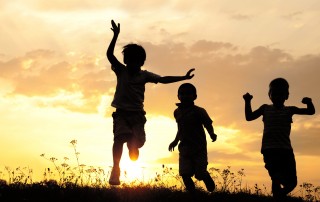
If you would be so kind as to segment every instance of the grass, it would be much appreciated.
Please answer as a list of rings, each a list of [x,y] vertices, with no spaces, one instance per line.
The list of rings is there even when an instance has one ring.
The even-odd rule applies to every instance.
[[[5,202],[24,202],[28,201],[36,202],[40,201],[55,202],[98,202],[102,201],[119,202],[177,202],[181,201],[185,202],[198,201],[204,202],[208,201],[225,202],[240,202],[244,201],[249,202],[270,202],[275,200],[270,196],[266,196],[241,192],[235,193],[223,192],[219,191],[212,193],[207,192],[203,190],[198,190],[194,193],[189,193],[182,190],[178,190],[167,188],[147,185],[110,187],[101,188],[86,186],[79,186],[71,184],[62,187],[55,183],[49,182],[47,183],[20,184],[2,185],[0,187],[0,201]],[[300,198],[289,197],[287,201],[292,202],[304,201]]]
[[[56,157],[47,158],[44,153],[40,156],[52,163],[52,168],[46,168],[43,176],[43,180],[39,182],[33,182],[32,178],[33,170],[27,167],[12,169],[8,167],[5,168],[8,181],[4,180],[5,176],[4,172],[0,172],[0,202],[68,202],[98,202],[102,201],[119,202],[177,202],[181,201],[185,202],[194,201],[207,202],[205,201],[226,202],[257,202],[268,202],[274,201],[271,195],[264,186],[261,188],[257,183],[251,188],[243,185],[243,179],[245,176],[244,168],[234,173],[229,165],[224,169],[209,168],[209,172],[216,183],[216,191],[212,193],[205,191],[201,183],[194,179],[197,189],[194,193],[186,192],[181,178],[173,169],[163,165],[162,172],[156,173],[155,178],[148,182],[142,182],[138,180],[128,183],[124,183],[120,186],[111,186],[108,184],[109,172],[105,173],[103,169],[85,165],[80,163],[79,158],[79,153],[76,148],[77,141],[73,140],[70,142],[73,147],[77,162],[77,166],[71,167],[68,163],[66,156],[60,164]],[[310,183],[304,183],[300,185],[299,196],[289,196],[286,201],[291,202],[314,201],[319,201],[320,186],[316,187]]]

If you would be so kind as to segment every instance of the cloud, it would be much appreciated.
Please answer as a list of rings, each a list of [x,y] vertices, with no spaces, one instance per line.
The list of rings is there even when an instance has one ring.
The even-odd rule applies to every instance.
[[[0,62],[0,69],[1,67],[0,77],[9,81],[13,87],[11,91],[7,92],[7,96],[15,97],[13,96],[39,97],[39,104],[43,106],[64,107],[71,110],[93,113],[97,111],[97,107],[101,101],[101,95],[108,95],[108,89],[112,87],[114,82],[106,68],[102,68],[96,64],[98,58],[92,57],[85,57],[77,58],[76,62],[71,60],[72,58],[67,61],[62,58],[52,51],[46,50],[35,50],[37,51],[28,52],[23,56]],[[68,102],[61,97],[67,97],[66,99],[73,97],[79,99],[79,102]],[[53,99],[42,99],[42,98],[50,97]],[[55,97],[62,99],[63,100],[56,99]],[[80,105],[79,103],[84,103]]]
[[[253,17],[252,16],[244,14],[234,14],[230,17],[233,19],[238,20],[249,20]]]
[[[295,59],[283,50],[260,46],[252,48],[248,53],[240,53],[236,46],[228,43],[200,40],[189,46],[182,43],[160,44],[156,45],[149,42],[141,43],[147,51],[147,60],[145,68],[161,75],[184,75],[189,68],[196,67],[195,76],[190,82],[194,82],[199,90],[198,101],[209,107],[208,111],[218,117],[230,117],[229,113],[223,112],[217,109],[234,110],[235,121],[243,115],[238,115],[242,110],[242,94],[248,91],[253,93],[258,102],[268,102],[266,95],[268,84],[273,78],[282,76],[288,79],[293,91],[291,97],[303,93],[315,99],[319,96],[311,89],[318,84],[317,75],[320,57],[316,55],[308,55]],[[11,80],[15,87],[14,93],[30,96],[41,96],[52,95],[60,90],[71,92],[81,92],[85,99],[91,96],[98,97],[115,87],[115,75],[109,69],[107,61],[96,56],[72,56],[66,55],[62,56],[50,50],[36,50],[6,61],[0,61],[1,77]],[[147,85],[146,107],[155,113],[173,114],[166,111],[162,104],[169,96],[172,106],[177,102],[176,92],[172,92],[173,87],[177,88],[180,83],[165,85]],[[299,77],[308,79],[303,82],[299,82]],[[154,96],[160,92],[164,97]]]
[[[149,10],[145,8],[152,8],[162,6],[164,5],[162,1],[159,0],[155,1],[144,1],[137,4],[129,0],[110,1],[98,0],[70,0],[66,1],[62,0],[58,0],[47,2],[40,0],[25,0],[24,5],[30,9],[34,9],[38,11],[43,11],[64,12],[77,11],[106,10],[110,8],[122,10],[127,10],[132,12],[135,11],[142,11]],[[11,5],[7,3],[3,5]]]
[[[297,12],[293,12],[288,14],[283,15],[283,19],[284,18],[288,20],[300,20],[301,17],[304,13],[300,11],[295,11]]]
[[[292,144],[296,153],[301,155],[312,156],[318,156],[319,152],[319,142],[318,140],[319,136],[320,122],[320,118],[317,114],[315,117],[306,117],[306,118],[296,115],[294,118],[293,128],[291,134],[291,136]]]
[[[232,45],[233,44],[220,42],[215,42],[204,40],[198,40],[200,41],[196,41],[191,47],[191,51],[195,53],[200,52],[205,52],[220,51],[221,49],[225,49],[230,51],[231,50],[236,50],[237,48]]]
[[[162,75],[183,75],[188,69],[188,67],[196,67],[195,76],[190,82],[194,82],[199,90],[199,96],[197,100],[201,103],[205,102],[207,106],[215,106],[215,108],[233,109],[238,108],[235,112],[242,112],[242,95],[247,91],[253,92],[258,101],[268,102],[267,92],[269,82],[276,77],[284,77],[288,79],[291,84],[293,90],[299,89],[302,86],[309,96],[318,97],[311,87],[316,85],[317,81],[315,72],[319,72],[317,67],[320,62],[318,55],[312,55],[298,58],[294,58],[283,50],[260,46],[252,48],[248,53],[241,53],[238,51],[217,51],[215,52],[205,51],[200,55],[191,50],[195,45],[188,46],[184,44],[164,44],[156,45],[149,43],[143,44],[147,51],[147,64],[146,69],[153,71]],[[158,84],[154,89],[155,91],[163,89],[166,96],[173,88]],[[303,78],[309,78],[308,81],[300,82],[299,75]],[[220,114],[228,114],[230,117],[230,113],[222,112]],[[231,113],[237,117],[239,113]],[[231,45],[227,47],[237,47]],[[176,100],[176,95],[172,96]],[[193,44],[199,44],[198,41]],[[290,95],[294,98],[294,94]],[[148,97],[156,97],[151,95]],[[153,100],[149,102],[155,103]]]
[[[244,93],[249,92],[255,96],[252,102],[253,110],[265,103],[271,103],[267,95],[269,82],[276,77],[285,77],[290,83],[290,97],[286,104],[302,107],[301,99],[306,96],[313,98],[315,106],[319,106],[320,96],[314,87],[320,85],[318,77],[319,73],[320,55],[307,55],[296,58],[283,50],[262,46],[253,47],[249,52],[240,52],[236,45],[227,43],[204,40],[199,40],[190,45],[183,43],[154,44],[150,42],[141,42],[147,52],[147,61],[144,68],[163,76],[170,75],[184,76],[190,67],[195,67],[195,77],[189,81],[183,81],[194,83],[198,90],[198,96],[196,104],[205,108],[214,120],[214,126],[230,127],[249,135],[241,138],[248,137],[253,134],[261,133],[262,129],[261,119],[250,123],[244,120],[244,103],[242,97]],[[12,84],[12,90],[5,96],[15,96],[38,97],[37,103],[42,106],[62,107],[72,111],[87,113],[97,113],[97,109],[103,103],[110,105],[116,83],[116,77],[110,69],[107,61],[100,56],[75,54],[75,55],[62,54],[48,50],[38,50],[29,52],[22,56],[3,61],[0,61],[1,77]],[[162,115],[173,118],[173,111],[178,100],[176,91],[182,82],[167,85],[159,84],[148,84],[146,88],[145,109],[148,114]],[[235,145],[239,148],[244,145],[249,148],[258,149],[256,145],[260,145],[260,138],[244,142],[235,140]],[[317,144],[313,144],[306,150],[301,150],[307,154],[315,154],[317,150]],[[295,133],[308,133],[315,134],[312,138],[316,136],[316,129],[309,128],[299,130]],[[317,116],[313,116],[309,121],[316,124]],[[310,142],[298,141],[305,146]],[[102,96],[109,97],[103,102]],[[50,96],[51,99],[41,99]]]
[[[319,102],[320,96],[314,87],[320,85],[317,75],[319,75],[320,55],[307,55],[296,58],[291,55],[284,50],[261,46],[253,47],[248,53],[241,53],[232,49],[225,51],[205,51],[200,55],[191,50],[193,45],[189,46],[182,44],[158,45],[150,44],[146,44],[148,57],[148,65],[147,69],[165,75],[180,75],[186,72],[188,66],[192,66],[196,67],[195,76],[192,80],[185,82],[191,82],[195,84],[198,89],[198,98],[195,103],[205,108],[214,119],[214,125],[221,125],[234,128],[240,130],[241,137],[235,138],[233,143],[239,148],[245,148],[260,151],[261,140],[263,127],[261,119],[251,122],[246,122],[244,118],[244,102],[241,96],[248,91],[254,95],[253,104],[254,109],[265,103],[270,103],[267,93],[269,82],[273,79],[279,77],[284,77],[290,82],[290,97],[286,105],[294,105],[300,107],[304,107],[300,100],[305,96],[313,97],[315,107],[319,106]],[[166,85],[153,85],[147,88],[146,97],[146,109],[148,113],[164,114],[169,117],[173,117],[172,112],[176,108],[175,104],[178,100],[176,94],[176,90],[181,83]],[[317,143],[307,145],[309,149],[299,151],[307,155],[315,155],[318,150]],[[311,116],[309,120],[302,116],[302,123],[308,120],[312,123],[316,124],[317,116]],[[298,143],[303,144],[296,147],[301,148],[307,144],[306,140],[300,141],[299,137],[303,138],[298,135]],[[315,134],[316,129],[308,128],[304,133],[308,133]],[[317,137],[310,136],[310,142],[314,141]],[[237,140],[247,138],[247,142]],[[231,45],[227,47],[237,47]]]
[[[225,161],[227,158],[229,162],[235,161],[246,162],[255,161],[257,160],[257,156],[255,157],[253,157],[245,153],[229,153],[217,151],[213,151],[208,153],[209,161],[209,162],[213,162],[225,164],[226,163]]]
[[[118,5],[115,3],[108,2],[101,0],[97,0],[93,1],[87,0],[67,0],[69,1],[58,0],[47,2],[46,2],[39,0],[27,0],[28,2],[28,6],[37,10],[42,11],[68,11],[89,10],[95,10],[104,9],[111,6]]]

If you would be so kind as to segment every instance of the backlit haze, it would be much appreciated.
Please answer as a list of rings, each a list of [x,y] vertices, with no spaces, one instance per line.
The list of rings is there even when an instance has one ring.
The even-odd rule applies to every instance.
[[[115,50],[116,57],[122,62],[121,48],[130,42],[142,44],[147,53],[147,59],[143,68],[160,75],[183,75],[191,68],[195,68],[195,77],[189,81],[197,87],[198,93],[197,105],[205,108],[213,120],[213,125],[218,136],[217,142],[212,143],[207,135],[209,167],[224,168],[231,165],[231,170],[236,171],[243,168],[246,175],[244,179],[248,184],[269,184],[270,180],[264,165],[260,150],[263,126],[261,118],[247,123],[244,118],[244,102],[242,96],[246,91],[253,95],[252,105],[254,109],[265,103],[270,103],[267,93],[269,82],[276,77],[285,77],[290,85],[290,96],[285,105],[305,107],[301,102],[303,97],[311,97],[316,108],[316,114],[312,116],[294,116],[291,135],[292,144],[296,155],[298,176],[298,183],[309,182],[319,185],[320,177],[319,169],[320,165],[319,149],[320,139],[319,93],[320,79],[320,0],[301,1],[297,0],[267,1],[241,0],[213,0],[193,1],[189,0],[147,1],[59,0],[52,1],[36,0],[12,1],[0,1],[0,114],[1,139],[0,144],[0,172],[7,166],[12,168],[28,166],[34,170],[34,178],[41,180],[42,173],[46,167],[52,167],[52,163],[39,156],[44,153],[48,158],[55,157],[62,163],[65,156],[70,159],[68,164],[76,165],[75,156],[70,141],[77,140],[77,149],[80,153],[79,159],[82,164],[102,167],[108,172],[112,163],[112,147],[113,139],[111,114],[115,110],[110,105],[115,90],[116,78],[105,55],[106,49],[113,35],[110,28],[112,19],[121,24],[121,30]],[[163,164],[177,169],[178,157],[177,148],[172,154],[168,150],[168,145],[174,139],[177,129],[173,114],[177,101],[177,89],[182,82],[171,84],[147,84],[144,103],[148,121],[146,125],[147,142],[140,152],[140,159],[135,163],[130,163],[126,146],[123,155],[122,170],[129,170],[135,166],[152,176],[161,169]]]

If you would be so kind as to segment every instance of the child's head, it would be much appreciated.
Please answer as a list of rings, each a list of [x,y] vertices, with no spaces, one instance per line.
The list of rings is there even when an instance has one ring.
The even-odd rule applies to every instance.
[[[277,78],[273,80],[272,80],[269,85],[269,97],[274,104],[282,104],[288,99],[289,95],[289,85],[287,81],[283,78]]]
[[[181,102],[193,102],[197,97],[197,92],[195,86],[190,83],[185,83],[181,85],[178,90],[178,97]]]
[[[122,51],[124,58],[124,62],[127,66],[136,68],[140,68],[144,63],[146,59],[146,53],[143,47],[137,44],[132,44],[132,43],[123,47],[123,51]]]

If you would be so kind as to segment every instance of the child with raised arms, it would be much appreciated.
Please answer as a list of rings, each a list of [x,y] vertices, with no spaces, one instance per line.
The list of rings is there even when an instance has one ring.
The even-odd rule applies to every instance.
[[[117,80],[116,91],[111,105],[117,110],[112,114],[113,120],[113,127],[114,139],[112,151],[113,155],[113,166],[110,177],[109,182],[112,185],[120,185],[120,162],[123,150],[124,143],[127,143],[130,159],[136,161],[139,155],[139,150],[144,144],[146,140],[144,126],[146,122],[144,107],[143,102],[144,102],[145,84],[148,83],[161,83],[166,84],[190,79],[194,76],[191,72],[195,69],[191,69],[183,76],[161,76],[146,70],[141,69],[146,59],[146,53],[143,47],[137,44],[129,44],[123,47],[123,64],[115,57],[114,50],[118,36],[120,32],[120,23],[116,24],[113,20],[111,22],[112,26],[113,36],[106,53],[108,59],[111,64],[111,69],[116,74]]]
[[[312,115],[316,112],[313,104],[311,98],[306,97],[302,99],[302,103],[306,104],[306,108],[301,108],[294,106],[285,106],[285,102],[289,97],[289,83],[283,78],[275,78],[269,85],[269,92],[268,94],[272,104],[263,104],[256,110],[252,110],[251,103],[253,96],[248,93],[246,93],[243,97],[245,101],[245,116],[247,121],[251,121],[263,116],[264,129],[263,131],[261,152],[263,156],[265,164],[265,168],[267,169],[272,181],[272,192],[274,197],[279,201],[284,200],[285,196],[295,188],[297,184],[296,163],[294,154],[290,139],[291,124],[293,115]]]

